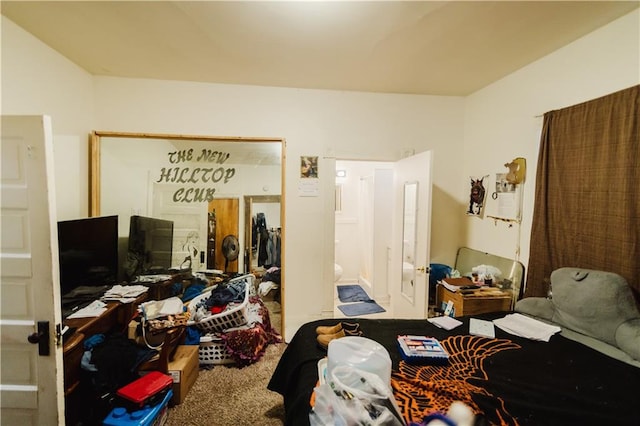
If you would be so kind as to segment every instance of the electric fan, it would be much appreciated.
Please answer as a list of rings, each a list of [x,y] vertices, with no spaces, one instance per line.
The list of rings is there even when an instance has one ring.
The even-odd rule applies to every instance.
[[[232,235],[228,235],[223,238],[222,245],[222,253],[225,259],[225,272],[227,272],[229,262],[234,261],[238,258],[239,254],[239,242],[236,236]]]

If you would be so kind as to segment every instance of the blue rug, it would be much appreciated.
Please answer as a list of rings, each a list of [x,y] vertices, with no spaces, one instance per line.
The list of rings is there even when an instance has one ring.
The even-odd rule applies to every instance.
[[[387,311],[375,302],[375,301],[371,300],[367,302],[362,302],[349,304],[345,305],[338,305],[338,309],[344,314],[348,316],[358,316],[377,313],[385,312]]]
[[[360,285],[338,285],[337,288],[339,300],[344,303],[355,302],[366,302],[371,300],[367,294]]]

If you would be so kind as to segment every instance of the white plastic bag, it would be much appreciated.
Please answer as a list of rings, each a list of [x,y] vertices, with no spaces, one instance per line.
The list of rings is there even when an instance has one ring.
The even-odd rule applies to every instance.
[[[386,348],[379,343],[371,339],[360,336],[346,336],[339,339],[335,339],[330,342],[328,346],[327,356],[328,360],[327,367],[327,373],[330,374],[335,365],[349,365],[353,367],[377,375],[390,389],[392,363],[389,353]]]
[[[406,422],[403,421],[392,393],[386,384],[376,375],[349,365],[336,365],[326,378],[327,382],[315,388],[315,405],[309,416],[310,426],[348,426],[357,425],[386,426],[404,426]]]

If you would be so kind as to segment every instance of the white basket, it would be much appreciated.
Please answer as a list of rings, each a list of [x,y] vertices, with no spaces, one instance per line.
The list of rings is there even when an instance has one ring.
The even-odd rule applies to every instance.
[[[223,312],[216,314],[212,314],[193,323],[197,328],[207,333],[222,332],[228,329],[241,326],[246,324],[248,320],[247,316],[247,312],[249,297],[249,289],[253,284],[255,277],[249,274],[229,280],[229,283],[240,281],[245,281],[245,293],[243,302],[232,308],[228,308]],[[192,299],[189,305],[191,310],[195,310],[195,308],[201,301],[210,297],[213,290],[210,290]],[[194,318],[195,311],[191,311],[191,317]]]
[[[200,338],[199,355],[199,364],[227,364],[234,363],[234,361],[226,349],[226,344],[223,339],[214,335],[205,335]]]

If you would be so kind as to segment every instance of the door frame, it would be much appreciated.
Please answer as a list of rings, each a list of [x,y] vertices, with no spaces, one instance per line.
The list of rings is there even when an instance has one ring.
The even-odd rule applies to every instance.
[[[397,169],[406,169],[406,163],[415,162],[426,156],[430,159],[417,168],[425,173],[414,177],[413,181],[425,181],[429,183],[419,185],[419,196],[427,203],[419,212],[418,220],[420,224],[418,228],[419,235],[418,239],[424,243],[417,251],[426,264],[415,265],[420,269],[417,273],[425,292],[424,303],[424,307],[415,308],[420,314],[413,312],[407,317],[426,318],[428,311],[428,287],[429,273],[428,269],[430,250],[432,177],[433,151],[426,151],[397,161],[339,158],[332,159],[333,177],[337,169],[336,162],[344,161],[351,162],[393,164],[394,173],[393,198],[396,208],[393,214],[392,234],[390,247],[388,247],[388,275],[385,279],[385,289],[389,295],[390,312],[394,317],[398,317],[398,310],[402,313],[403,305],[397,301],[402,295],[395,285],[402,275],[401,241],[402,237],[402,219],[400,214],[401,210],[403,193],[403,182],[397,182]],[[326,300],[333,304],[334,282],[325,292]],[[331,244],[331,259],[335,259],[335,245]],[[336,219],[334,214],[332,219],[335,239],[335,233]],[[373,286],[375,290],[377,286],[375,282]],[[421,270],[424,265],[424,272]]]

